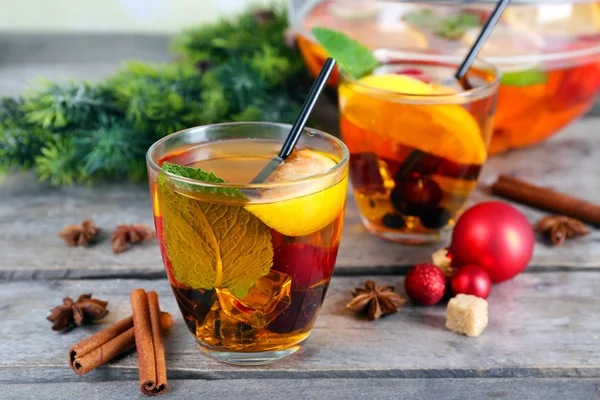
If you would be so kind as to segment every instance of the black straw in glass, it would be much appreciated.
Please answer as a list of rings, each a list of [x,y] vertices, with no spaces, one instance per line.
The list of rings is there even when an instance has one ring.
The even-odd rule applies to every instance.
[[[464,77],[471,65],[473,63],[485,42],[500,18],[501,14],[511,1],[509,0],[500,0],[483,27],[479,35],[470,49],[462,63],[455,74],[455,78],[459,81],[462,81]]]
[[[303,104],[299,114],[294,123],[278,155],[269,162],[250,183],[262,183],[274,172],[278,165],[282,163],[292,152],[300,137],[305,128],[306,124],[311,113],[336,64],[335,58],[328,58],[325,62],[319,74],[313,84]]]

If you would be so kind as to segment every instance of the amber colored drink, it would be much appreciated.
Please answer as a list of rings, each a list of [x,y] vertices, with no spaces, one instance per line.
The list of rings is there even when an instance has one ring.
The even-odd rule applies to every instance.
[[[492,155],[537,143],[553,134],[588,111],[594,104],[600,91],[600,2],[586,1],[577,3],[546,2],[518,3],[508,7],[479,55],[500,68],[503,74],[499,90],[493,135],[488,151]],[[317,75],[327,56],[323,48],[312,39],[310,29],[316,26],[343,31],[375,51],[384,48],[402,48],[407,60],[426,54],[441,62],[449,55],[464,54],[474,40],[493,7],[493,2],[474,4],[470,2],[448,5],[424,2],[374,0],[369,2],[326,0],[315,2],[312,8],[305,7],[292,23],[297,33],[297,43],[308,70],[313,76]],[[334,77],[329,84],[337,84],[339,80]],[[450,30],[451,20],[455,22],[454,31]]]
[[[261,133],[262,124],[248,124],[248,132],[233,132],[236,137],[214,136],[215,140],[196,143],[193,136],[189,144],[172,148],[156,158],[156,166],[164,169],[151,172],[155,222],[166,271],[174,294],[188,328],[203,351],[223,361],[241,364],[259,364],[273,361],[295,352],[311,332],[324,299],[334,267],[341,235],[347,184],[347,157],[342,143],[324,134],[308,137],[263,185],[250,185],[251,181],[278,152],[288,126],[271,124]],[[201,182],[184,182],[164,172],[166,163],[200,169],[222,179],[214,186],[206,186]],[[264,138],[265,133],[276,132],[277,139]],[[239,138],[240,134],[260,137]],[[231,124],[238,130],[240,124]]]
[[[414,63],[389,64],[358,80],[342,75],[339,92],[342,137],[351,152],[350,173],[355,196],[365,226],[373,233],[387,239],[410,243],[423,243],[438,240],[442,229],[450,227],[466,205],[469,196],[476,185],[481,168],[487,156],[487,147],[491,137],[495,99],[498,84],[495,73],[473,68],[468,76],[472,90],[464,91],[456,84],[435,83],[451,77],[455,66]],[[488,66],[487,71],[496,71]]]

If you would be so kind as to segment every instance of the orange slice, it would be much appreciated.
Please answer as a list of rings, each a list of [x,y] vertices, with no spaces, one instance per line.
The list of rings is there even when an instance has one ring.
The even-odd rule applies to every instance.
[[[391,142],[409,146],[431,154],[464,164],[481,164],[486,160],[487,150],[479,126],[471,114],[460,104],[410,104],[420,101],[419,95],[440,94],[440,102],[460,103],[460,99],[455,97],[455,92],[446,87],[436,87],[411,77],[395,74],[370,75],[360,79],[357,83],[344,83],[339,87],[341,114],[358,126]],[[378,94],[372,88],[382,90]]]

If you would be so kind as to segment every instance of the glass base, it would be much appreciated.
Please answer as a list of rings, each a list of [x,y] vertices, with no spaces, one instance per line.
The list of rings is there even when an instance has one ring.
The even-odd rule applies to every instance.
[[[302,347],[302,342],[296,344],[285,349],[273,351],[257,352],[229,352],[212,349],[205,346],[198,342],[197,343],[199,348],[206,354],[222,362],[235,365],[246,365],[248,366],[268,364],[280,360],[293,354]]]
[[[436,243],[443,239],[448,238],[451,230],[450,225],[436,231],[424,232],[412,232],[408,230],[399,230],[391,229],[381,225],[373,223],[361,215],[361,219],[365,227],[373,234],[383,239],[394,242],[415,245],[426,245]]]

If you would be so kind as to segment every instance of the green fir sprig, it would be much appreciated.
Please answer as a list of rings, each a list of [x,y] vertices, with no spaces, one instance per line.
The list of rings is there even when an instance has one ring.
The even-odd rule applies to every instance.
[[[175,41],[173,47],[179,55],[173,63],[158,63],[128,62],[112,76],[101,82],[42,82],[18,99],[0,99],[0,170],[34,169],[41,181],[47,181],[54,185],[68,185],[106,180],[146,180],[144,153],[153,142],[170,133],[196,125],[243,120],[292,122],[310,86],[311,80],[305,71],[300,54],[286,45],[284,33],[287,28],[287,16],[282,6],[266,10],[253,8],[236,17],[188,30]]]

